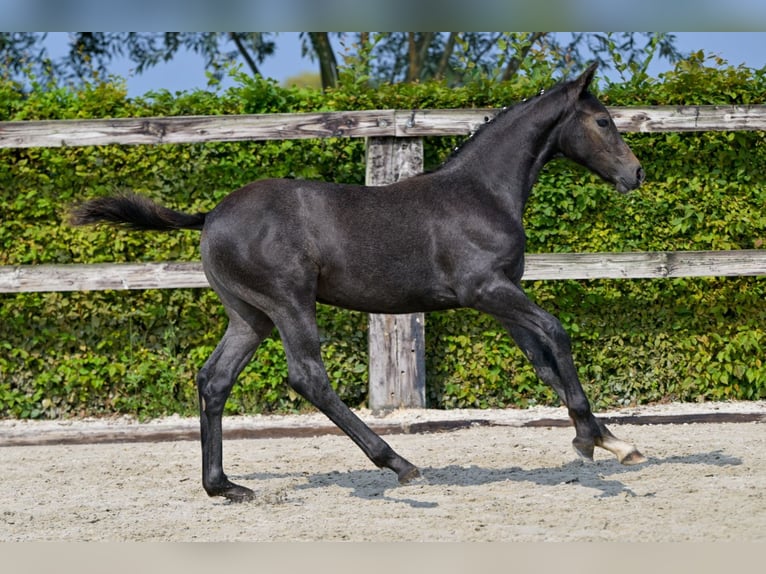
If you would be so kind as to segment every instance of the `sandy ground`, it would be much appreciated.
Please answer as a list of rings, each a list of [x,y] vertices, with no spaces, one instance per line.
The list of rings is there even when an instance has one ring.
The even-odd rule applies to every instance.
[[[608,452],[598,449],[595,464],[580,463],[570,446],[574,429],[555,425],[528,427],[530,421],[567,419],[563,409],[540,408],[521,411],[398,411],[382,419],[360,411],[362,418],[391,431],[385,438],[403,456],[422,467],[424,482],[400,487],[393,472],[376,469],[346,437],[325,433],[331,428],[322,415],[225,418],[225,429],[281,429],[283,435],[300,428],[304,436],[225,440],[225,468],[232,479],[259,492],[256,501],[240,505],[206,497],[200,483],[200,452],[196,440],[98,443],[98,436],[140,437],[143,432],[156,438],[158,429],[196,429],[196,421],[176,418],[140,424],[128,419],[46,422],[0,421],[0,454],[3,470],[0,482],[0,541],[516,541],[612,541],[635,542],[676,541],[766,541],[766,426],[761,422],[670,424],[611,424],[612,432],[635,445],[650,459],[643,466],[621,467]],[[614,416],[742,413],[766,417],[766,401],[660,406],[614,412]],[[430,421],[487,422],[447,432],[403,432]]]

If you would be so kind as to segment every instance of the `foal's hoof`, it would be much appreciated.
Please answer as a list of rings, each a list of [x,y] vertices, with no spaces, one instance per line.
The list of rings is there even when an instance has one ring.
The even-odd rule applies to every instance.
[[[413,467],[398,474],[398,480],[401,485],[410,484],[417,482],[422,478],[422,476],[418,468],[413,466]]]
[[[594,443],[590,441],[583,440],[576,438],[572,441],[572,445],[576,453],[580,458],[582,460],[586,462],[593,462],[594,452]]]
[[[620,463],[627,466],[640,464],[646,462],[647,458],[636,449],[625,455],[622,459],[619,460]]]

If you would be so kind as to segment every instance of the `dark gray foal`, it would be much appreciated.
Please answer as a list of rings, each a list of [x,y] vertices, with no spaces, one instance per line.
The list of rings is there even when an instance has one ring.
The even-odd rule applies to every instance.
[[[645,461],[635,447],[613,436],[593,415],[572,360],[569,338],[558,320],[532,302],[519,287],[524,268],[525,236],[521,220],[527,198],[542,166],[560,153],[590,169],[624,193],[640,186],[645,176],[640,164],[618,132],[606,108],[587,90],[596,69],[594,64],[579,77],[506,110],[483,127],[438,170],[380,188],[298,180],[259,180],[233,192],[209,213],[183,214],[131,194],[92,200],[77,207],[72,214],[73,224],[116,223],[140,230],[201,229],[201,254],[206,276],[224,305],[230,321],[224,336],[197,376],[201,423],[203,487],[209,495],[240,501],[252,498],[252,490],[228,481],[222,462],[222,412],[238,375],[276,325],[286,350],[290,385],[340,427],[377,466],[392,469],[403,484],[419,476],[419,469],[399,455],[347,408],[330,386],[321,357],[315,313],[316,301],[359,311],[394,314],[470,307],[491,314],[505,327],[535,367],[537,374],[559,394],[577,430],[572,444],[580,455],[591,460],[595,445],[613,452],[624,465]]]

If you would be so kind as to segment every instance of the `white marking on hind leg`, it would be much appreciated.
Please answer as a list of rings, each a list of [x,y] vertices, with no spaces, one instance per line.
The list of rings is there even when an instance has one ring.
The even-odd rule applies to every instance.
[[[596,445],[613,453],[621,464],[629,465],[638,464],[646,461],[646,458],[632,445],[615,437],[610,434],[605,434],[596,440]]]

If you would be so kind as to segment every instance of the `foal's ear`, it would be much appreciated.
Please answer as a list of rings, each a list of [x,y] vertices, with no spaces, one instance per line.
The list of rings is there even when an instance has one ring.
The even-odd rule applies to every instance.
[[[598,66],[598,62],[593,62],[578,78],[572,81],[572,88],[578,95],[584,93],[588,88],[592,81]]]

